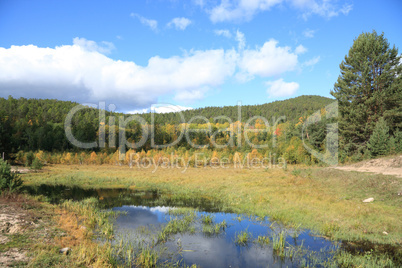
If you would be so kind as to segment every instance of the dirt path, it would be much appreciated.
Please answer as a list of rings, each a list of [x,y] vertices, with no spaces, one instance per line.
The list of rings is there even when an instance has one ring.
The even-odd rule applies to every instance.
[[[402,155],[398,155],[400,156],[382,158],[380,159],[375,159],[363,161],[355,164],[335,167],[335,169],[343,170],[347,171],[370,172],[387,175],[392,175],[402,179]]]

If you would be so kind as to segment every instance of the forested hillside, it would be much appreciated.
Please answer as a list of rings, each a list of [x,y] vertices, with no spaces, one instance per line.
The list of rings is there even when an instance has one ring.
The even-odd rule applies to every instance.
[[[81,151],[80,147],[76,149],[66,138],[64,127],[64,120],[71,109],[79,103],[54,100],[30,99],[21,98],[17,99],[10,97],[8,99],[0,98],[0,151],[12,154],[21,151],[34,151],[41,150],[50,152]],[[270,132],[257,135],[253,141],[258,144],[266,144],[272,135],[281,136],[281,132],[285,133],[289,142],[293,135],[301,137],[299,121],[316,111],[321,109],[334,100],[318,96],[301,96],[296,98],[261,105],[241,106],[241,122],[238,121],[239,117],[237,106],[201,108],[182,112],[186,123],[195,116],[204,116],[210,123],[214,132],[219,131],[213,138],[217,142],[224,144],[228,141],[227,129],[236,122],[244,128],[245,122],[253,116],[261,116],[267,119],[271,128],[279,117],[284,116],[280,123],[277,133]],[[99,134],[99,110],[88,107],[81,110],[74,115],[72,122],[72,129],[76,139],[83,142],[97,141]],[[181,118],[177,113],[155,114],[156,144],[164,144],[171,143],[180,133]],[[106,147],[103,151],[113,152],[116,148],[109,148],[109,128],[115,127],[118,133],[119,117],[123,115],[126,119],[129,115],[106,112]],[[127,139],[132,142],[137,141],[142,137],[141,128],[138,122],[133,121],[125,128]],[[211,143],[211,133],[192,133],[191,138],[198,145]],[[205,128],[206,120],[197,120],[186,127],[194,129]],[[149,125],[151,122],[151,114],[139,114]],[[151,145],[148,140],[143,146],[136,149],[140,150],[151,150]],[[244,148],[239,148],[238,144],[234,144],[234,149],[251,150],[252,148],[243,142]],[[250,124],[261,128],[265,124],[254,120]],[[184,138],[176,147],[189,147]],[[113,126],[108,126],[111,115],[116,119]],[[213,119],[218,116],[225,116],[230,118],[232,122],[227,119]],[[100,151],[102,148],[92,148],[91,151]],[[322,142],[323,137],[320,137],[316,143]],[[299,126],[296,130],[295,124]]]
[[[357,38],[345,59],[340,65],[341,73],[331,92],[335,99],[316,96],[302,96],[286,100],[259,105],[216,107],[209,107],[175,113],[157,114],[148,113],[135,115],[115,113],[88,107],[84,107],[75,113],[68,128],[65,126],[66,116],[78,103],[55,100],[0,98],[0,152],[5,152],[8,157],[15,157],[21,164],[34,157],[23,152],[36,151],[36,157],[44,162],[67,163],[129,163],[133,153],[156,161],[165,160],[170,155],[182,158],[187,162],[195,164],[198,152],[202,152],[209,160],[223,157],[233,163],[238,159],[263,158],[273,162],[271,156],[284,158],[288,163],[301,163],[308,164],[321,162],[338,163],[338,152],[340,161],[353,161],[402,152],[402,67],[397,49],[391,48],[384,36],[374,33],[364,33]],[[75,146],[65,134],[69,128],[76,141],[92,143],[89,147]],[[329,107],[337,100],[335,115]]]
[[[274,117],[286,116],[287,121],[297,122],[301,116],[309,115],[334,101],[333,99],[320,96],[308,96],[304,95],[299,97],[289,99],[282,101],[277,101],[260,105],[249,105],[241,106],[241,117],[243,122],[254,116],[261,116],[270,120]],[[227,106],[223,107],[208,107],[191,110],[187,110],[182,112],[187,123],[192,118],[196,116],[203,116],[212,122],[212,118],[219,116],[228,116],[233,122],[238,121],[239,117],[238,110],[238,106]],[[155,118],[155,123],[162,124],[176,124],[181,123],[180,118],[172,112],[167,114],[158,114]],[[143,117],[150,123],[150,114],[144,114]],[[227,120],[222,119],[214,121],[220,123],[225,123]]]

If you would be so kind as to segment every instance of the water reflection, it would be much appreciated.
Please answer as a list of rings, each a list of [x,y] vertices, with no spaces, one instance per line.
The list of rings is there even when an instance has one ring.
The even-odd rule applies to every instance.
[[[258,219],[222,212],[221,204],[208,199],[191,197],[179,198],[175,195],[161,194],[158,190],[146,191],[141,191],[124,188],[120,189],[88,189],[58,185],[42,185],[38,186],[25,186],[23,190],[32,195],[43,195],[52,203],[58,203],[68,199],[75,200],[82,200],[93,196],[98,199],[102,208],[125,212],[118,214],[115,224],[116,244],[120,239],[151,245],[157,244],[157,247],[167,249],[167,253],[162,250],[161,261],[168,260],[181,261],[187,265],[197,264],[197,266],[206,267],[283,267],[317,266],[313,259],[318,257],[322,260],[330,258],[337,246],[327,240],[313,236],[307,229],[301,232],[290,229],[286,229],[282,226],[271,222],[267,219]],[[156,243],[158,233],[167,224],[171,217],[168,212],[171,207],[190,207],[198,210],[196,220],[192,223],[195,231],[172,235],[166,243],[160,244]],[[202,230],[201,216],[212,216],[214,223],[227,222],[227,227],[224,231],[215,235],[205,234]],[[273,250],[273,237],[277,237],[282,230],[287,232],[285,244],[287,253],[295,249],[298,251],[298,256],[288,257],[282,257]],[[236,235],[246,230],[252,237],[252,241],[245,246],[240,246],[235,243]],[[270,236],[270,244],[262,246],[253,242],[259,236]]]
[[[271,236],[275,235],[278,231],[284,229],[277,225],[273,225],[265,219],[260,221],[250,218],[244,218],[239,221],[239,215],[228,213],[215,213],[197,212],[197,219],[194,223],[196,233],[183,233],[172,236],[170,240],[164,244],[167,248],[169,252],[180,252],[180,255],[176,256],[175,261],[182,259],[186,265],[196,264],[203,267],[299,267],[302,262],[302,258],[281,258],[274,254],[272,243],[262,246],[252,241],[245,246],[236,245],[235,240],[236,235],[242,231],[247,230],[251,235],[254,241],[259,235]],[[127,212],[117,217],[115,225],[116,229],[116,237],[136,239],[143,238],[144,234],[142,227],[146,227],[150,229],[153,234],[161,230],[171,217],[168,213],[170,207],[123,206],[113,208],[114,211],[122,211]],[[286,247],[298,246],[303,243],[305,251],[307,248],[320,251],[321,256],[329,256],[334,247],[332,243],[324,239],[311,236],[308,231],[303,231],[300,235],[293,237],[289,235],[286,238]],[[202,233],[202,224],[200,219],[204,215],[208,215],[213,217],[215,223],[226,221],[228,224],[224,232],[213,236]],[[151,237],[147,240],[149,243],[156,242]],[[164,257],[168,260],[168,254]],[[293,232],[289,229],[289,233]],[[303,257],[307,257],[305,253]]]

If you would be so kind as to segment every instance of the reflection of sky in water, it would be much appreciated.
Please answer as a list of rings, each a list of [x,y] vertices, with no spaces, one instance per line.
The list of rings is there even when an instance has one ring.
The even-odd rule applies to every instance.
[[[228,213],[209,213],[199,212],[198,217],[205,214],[212,214],[214,217],[214,223],[218,223],[224,220],[229,224],[224,233],[216,236],[207,236],[200,232],[201,226],[199,219],[195,225],[197,230],[196,234],[178,234],[165,244],[170,250],[176,251],[179,238],[183,249],[182,255],[185,265],[197,264],[204,267],[296,267],[300,265],[292,263],[290,259],[281,260],[273,254],[272,247],[272,239],[270,245],[262,247],[255,243],[251,243],[246,247],[237,246],[234,241],[236,234],[246,230],[252,234],[253,240],[260,235],[269,235],[271,238],[273,232],[270,228],[270,222],[266,221],[262,223],[245,217],[240,221],[235,218],[239,215]],[[129,237],[131,231],[134,233],[137,228],[142,226],[155,227],[159,228],[168,221],[170,216],[167,214],[169,207],[124,206],[112,209],[115,211],[123,211],[127,213],[119,216],[116,220],[116,234],[121,237]],[[308,231],[304,231],[296,238],[287,235],[286,242],[292,245],[299,245],[303,242],[303,246],[311,250],[318,251],[323,248],[328,250],[332,246],[331,242],[324,239],[311,236]]]

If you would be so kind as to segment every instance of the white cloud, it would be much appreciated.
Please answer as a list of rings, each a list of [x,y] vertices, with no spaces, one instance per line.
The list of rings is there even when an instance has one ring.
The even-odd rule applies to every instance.
[[[219,36],[223,36],[227,38],[231,38],[232,36],[232,35],[229,30],[225,29],[218,29],[220,30],[215,30],[214,33]]]
[[[275,6],[283,4],[288,4],[292,7],[302,12],[302,16],[306,19],[313,14],[321,16],[326,18],[330,18],[342,14],[347,15],[352,10],[353,6],[350,4],[345,4],[341,6],[337,5],[338,0],[260,0],[221,0],[220,4],[209,10],[210,19],[213,23],[228,21],[250,21],[257,13],[269,10],[270,9]]]
[[[313,38],[315,34],[315,30],[307,29],[303,32],[303,35],[307,38]]]
[[[237,30],[236,35],[236,37],[235,38],[238,43],[238,47],[239,51],[242,51],[245,47],[246,42],[245,37],[243,33]]]
[[[312,66],[316,64],[320,61],[320,56],[317,56],[303,63],[302,66],[307,67]]]
[[[298,54],[302,54],[308,51],[307,50],[303,45],[298,45],[300,46],[297,46],[295,50],[295,54],[300,55]]]
[[[149,113],[149,109],[147,108],[143,109],[141,109],[129,111],[126,113],[131,114],[140,114]]]
[[[65,45],[52,48],[43,48],[32,45],[22,46],[13,46],[7,49],[0,47],[0,95],[4,97],[10,95],[31,98],[54,98],[62,100],[71,100],[83,103],[103,101],[116,104],[118,111],[131,111],[144,109],[157,102],[160,96],[168,96],[181,103],[185,104],[205,98],[209,91],[218,88],[229,78],[234,78],[242,82],[252,80],[255,76],[264,77],[273,77],[304,67],[311,66],[319,61],[319,56],[301,64],[298,60],[298,54],[307,51],[301,44],[295,49],[285,46],[279,46],[277,41],[272,39],[264,43],[262,47],[246,48],[245,36],[238,30],[235,37],[239,44],[239,50],[233,49],[195,50],[185,51],[183,55],[164,58],[157,56],[151,57],[146,65],[139,65],[132,61],[115,60],[103,54],[110,51],[113,44],[104,42],[100,45],[95,42],[81,38],[74,38],[73,45]]]
[[[170,21],[167,25],[168,27],[172,27],[173,26],[178,30],[184,30],[192,23],[191,20],[190,20],[186,18],[182,17],[180,18],[175,18]]]
[[[188,107],[177,105],[162,105],[164,106],[155,107],[157,106],[151,107],[151,110],[156,113],[165,113],[178,112],[187,110],[191,110],[193,109],[192,107]]]
[[[238,0],[234,1],[222,0],[220,5],[215,7],[210,10],[210,20],[215,23],[217,22],[230,21],[235,21],[250,20],[256,13],[260,11],[264,11],[269,9],[273,6],[283,1],[281,0]]]
[[[205,88],[201,88],[190,90],[186,90],[179,92],[175,95],[175,100],[178,101],[186,103],[191,103],[198,100],[204,99],[205,95],[205,93],[210,89],[207,87],[203,87]]]
[[[190,110],[194,109],[192,107],[188,107],[177,105],[166,104],[162,105],[158,104],[156,105],[152,105],[151,108],[148,108],[130,111],[127,113],[132,114],[141,114],[148,113],[152,111],[155,113],[165,113],[178,112],[188,110]]]
[[[204,7],[205,3],[205,0],[192,0],[192,2],[196,5],[202,7],[200,8]]]
[[[282,78],[274,81],[269,81],[265,83],[268,87],[267,92],[269,95],[269,97],[286,97],[294,95],[297,90],[298,90],[299,86],[299,84],[295,82],[285,82]]]
[[[154,31],[157,31],[158,26],[158,22],[157,21],[152,19],[148,19],[140,15],[135,13],[131,13],[130,16],[136,18],[138,18],[140,22],[144,25],[148,26],[149,27]]]
[[[290,47],[281,47],[277,46],[278,42],[272,38],[271,40],[265,43],[261,48],[257,48],[253,50],[244,50],[240,61],[239,66],[241,70],[252,75],[258,75],[264,77],[266,77],[278,75],[288,71],[291,71],[295,69],[298,63],[298,58],[297,54],[290,52]]]
[[[238,55],[234,50],[226,50],[221,49],[200,51],[192,51],[183,56],[175,56],[168,58],[163,58],[156,56],[150,58],[146,66],[141,66],[129,61],[114,60],[92,49],[75,44],[61,46],[53,48],[41,48],[33,45],[23,46],[13,46],[8,49],[0,47],[0,91],[3,96],[9,95],[27,97],[55,98],[63,100],[72,100],[80,102],[95,102],[103,100],[112,103],[118,104],[117,110],[125,110],[143,108],[157,102],[158,96],[170,94],[183,101],[190,101],[201,96],[205,89],[217,87],[224,83],[225,79],[234,74]]]
[[[85,50],[90,51],[95,51],[104,54],[109,54],[115,47],[113,43],[104,41],[101,42],[102,46],[98,45],[95,41],[88,40],[84,38],[79,38],[77,37],[73,39],[73,44],[79,46]]]
[[[341,14],[346,15],[353,9],[353,5],[344,3],[340,8],[336,1],[332,0],[291,0],[291,5],[296,8],[302,11],[303,13],[302,15],[304,19],[308,19],[308,17],[314,14],[327,18],[331,18],[337,16]]]

